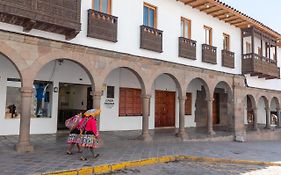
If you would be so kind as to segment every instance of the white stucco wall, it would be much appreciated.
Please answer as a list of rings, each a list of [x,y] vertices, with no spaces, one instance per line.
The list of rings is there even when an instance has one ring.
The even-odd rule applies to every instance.
[[[87,37],[87,10],[92,7],[92,1],[84,0],[82,2],[81,18],[82,26],[81,31],[77,37],[67,42],[85,45],[125,53],[163,60],[183,64],[226,72],[239,74],[241,71],[241,50],[240,44],[241,42],[241,33],[239,28],[236,28],[228,24],[189,6],[174,0],[149,0],[145,1],[141,0],[119,0],[112,1],[112,15],[117,16],[118,18],[118,42],[114,43]],[[142,49],[140,49],[140,27],[143,23],[143,1],[151,4],[157,6],[157,19],[158,29],[163,31],[163,53],[158,53]],[[192,39],[197,41],[197,60],[193,61],[188,59],[178,57],[178,38],[180,35],[180,18],[182,17],[188,18],[192,20]],[[204,33],[203,24],[213,28],[213,45],[217,47],[217,65],[208,64],[201,61],[201,46],[204,42]],[[231,51],[235,52],[235,69],[227,68],[221,66],[221,51],[223,47],[223,33],[226,33],[230,35],[230,43]],[[51,38],[51,39],[65,41],[64,36],[32,29],[28,34]],[[22,33],[24,33],[21,27],[4,23],[0,23],[0,29]]]

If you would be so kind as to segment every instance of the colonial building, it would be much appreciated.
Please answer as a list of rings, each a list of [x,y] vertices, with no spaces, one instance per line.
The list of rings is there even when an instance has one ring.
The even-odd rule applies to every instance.
[[[0,107],[0,135],[19,135],[17,151],[31,151],[30,134],[50,134],[64,128],[64,121],[76,113],[92,108],[102,108],[99,124],[101,131],[118,130],[142,130],[142,139],[151,140],[149,129],[168,127],[176,129],[179,137],[187,140],[191,134],[186,131],[187,126],[205,130],[207,135],[216,135],[216,131],[225,131],[232,132],[235,140],[253,139],[256,133],[263,131],[264,136],[275,138],[279,134],[281,89],[280,72],[280,34],[252,18],[217,0],[89,0],[85,1],[77,0],[0,0]]]

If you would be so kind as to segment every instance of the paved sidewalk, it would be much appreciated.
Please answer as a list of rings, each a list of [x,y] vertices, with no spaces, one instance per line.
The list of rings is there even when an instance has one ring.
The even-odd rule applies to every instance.
[[[173,132],[157,132],[154,137],[154,141],[147,143],[136,139],[139,134],[139,131],[121,131],[117,132],[101,132],[102,135],[104,146],[97,150],[101,155],[97,160],[79,161],[80,154],[76,153],[70,156],[65,154],[67,134],[43,135],[34,135],[30,138],[36,150],[32,153],[24,154],[15,153],[14,146],[17,141],[17,136],[0,137],[0,174],[30,174],[54,171],[99,165],[109,163],[115,163],[133,160],[137,160],[152,157],[156,157],[168,155],[185,155],[204,156],[221,158],[234,159],[254,160],[272,162],[281,162],[281,153],[280,149],[281,141],[247,142],[243,143],[231,142],[183,142],[175,137]]]

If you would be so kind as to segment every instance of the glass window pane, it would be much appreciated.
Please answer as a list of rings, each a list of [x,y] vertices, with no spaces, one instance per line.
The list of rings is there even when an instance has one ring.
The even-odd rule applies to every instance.
[[[94,0],[94,10],[99,11],[101,10],[99,10],[100,4],[100,0]]]
[[[108,0],[102,0],[102,12],[105,13],[109,13],[108,10]]]
[[[149,25],[150,27],[154,27],[154,10],[153,9],[149,9]]]
[[[148,7],[145,7],[144,5],[143,18],[143,24],[147,26],[148,26]]]
[[[189,30],[188,26],[189,28],[187,21],[185,24],[185,37],[188,38],[188,35],[189,31],[187,30]]]

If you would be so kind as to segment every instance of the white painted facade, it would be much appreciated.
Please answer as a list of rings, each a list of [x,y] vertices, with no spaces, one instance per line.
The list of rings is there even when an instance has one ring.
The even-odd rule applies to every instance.
[[[87,10],[92,7],[92,1],[88,0],[82,0],[81,21],[82,25],[81,32],[72,40],[66,41],[62,35],[50,33],[33,29],[27,34],[77,44],[141,56],[176,63],[234,74],[241,74],[241,30],[189,6],[174,0],[121,0],[112,0],[112,15],[118,17],[118,42],[114,43],[87,37]],[[101,100],[101,107],[102,113],[101,118],[101,131],[114,130],[130,130],[141,129],[142,116],[136,117],[118,117],[118,111],[119,87],[141,88],[135,75],[126,69],[116,69],[105,79],[105,85],[110,85],[115,87],[115,91],[114,106],[109,106],[104,103],[106,98],[104,93]],[[91,83],[85,71],[78,65],[72,62],[65,60],[60,66],[54,62],[48,63],[39,73],[36,80],[51,81],[54,87],[58,87],[60,83],[69,83],[90,85]],[[163,53],[158,53],[142,49],[140,49],[140,27],[143,23],[143,4],[145,1],[157,7],[157,29],[163,30]],[[191,60],[178,57],[178,38],[180,35],[180,22],[181,16],[192,20],[192,39],[197,41],[197,60]],[[31,134],[44,134],[57,132],[58,98],[58,93],[51,93],[52,104],[51,110],[52,118],[31,118]],[[0,95],[2,99],[6,99],[6,94],[7,86],[16,87],[20,87],[20,83],[15,83],[7,82],[7,78],[20,78],[14,66],[5,58],[1,55],[0,60]],[[214,65],[202,62],[201,44],[204,44],[204,25],[212,27],[213,31],[213,46],[217,46],[217,64]],[[13,135],[19,133],[19,118],[13,119],[5,119],[5,112],[6,100],[0,100],[0,135]],[[235,52],[235,69],[222,67],[221,52],[223,48],[223,33],[230,34],[230,51]],[[267,80],[246,75],[248,85],[252,87],[256,87],[264,89],[270,89],[281,90],[281,80]],[[201,88],[200,83],[196,82],[187,88],[187,91],[192,93],[192,115],[186,117],[185,120],[186,127],[195,127],[195,106],[196,92]],[[176,86],[173,80],[166,75],[162,75],[155,80],[152,90],[161,90],[176,91]],[[155,101],[154,94],[152,94],[150,105],[149,129],[154,129],[154,111]],[[0,23],[0,29],[20,33],[24,33],[21,27],[4,23]],[[259,116],[265,116],[263,103],[259,101]],[[176,100],[176,128],[178,125],[178,100]],[[258,123],[265,123],[265,118],[259,117]],[[278,58],[281,58],[281,49],[278,49]],[[280,60],[277,67],[281,67]],[[54,76],[51,75],[54,68]],[[259,44],[255,44],[257,48]]]

